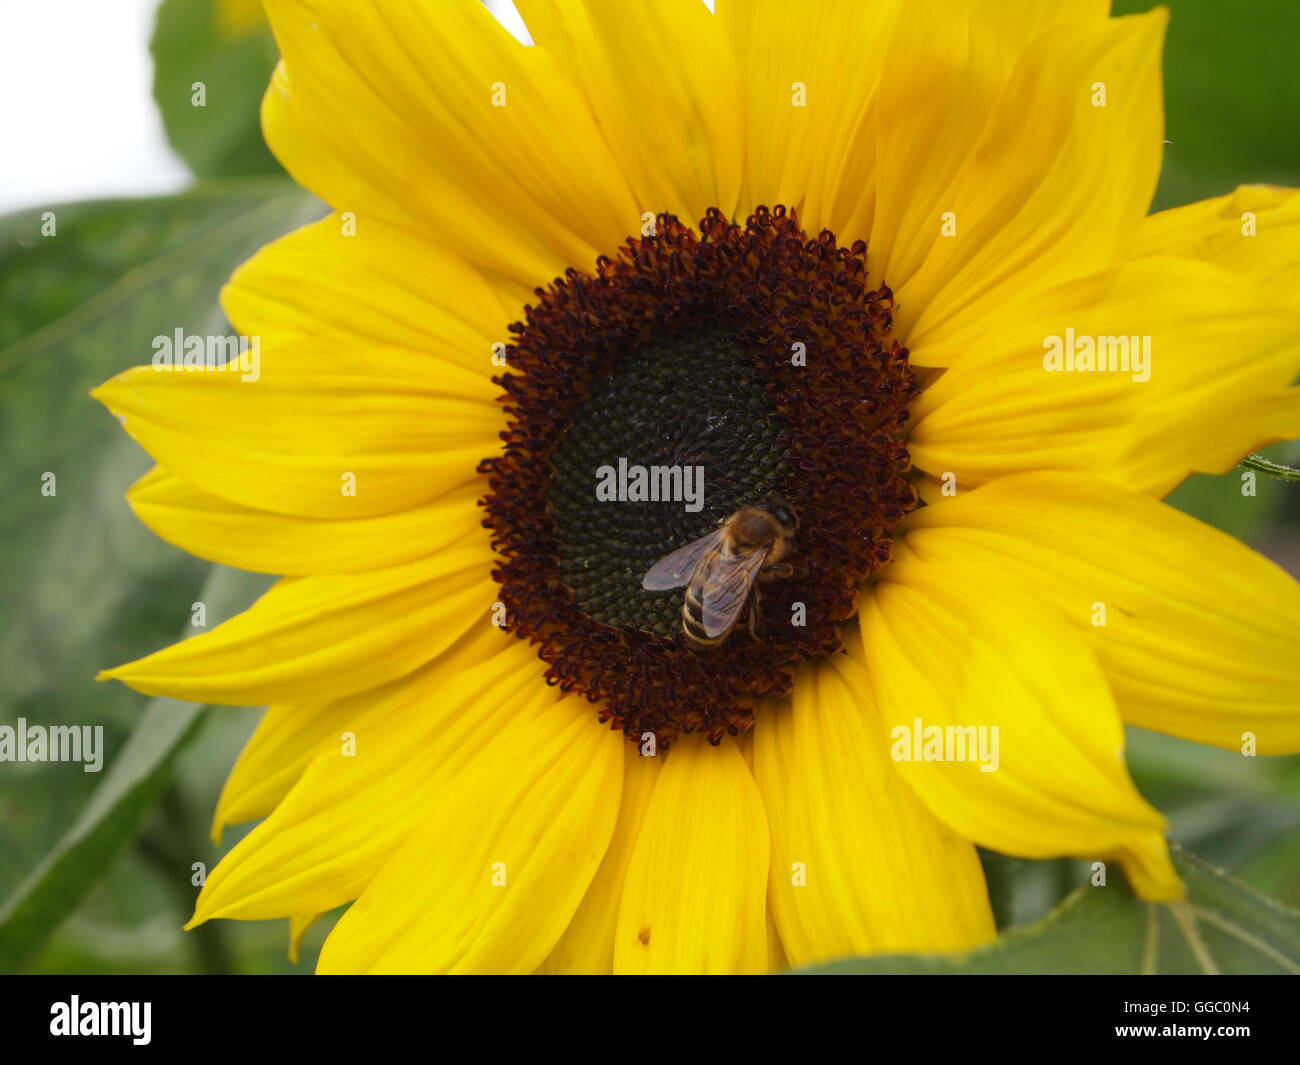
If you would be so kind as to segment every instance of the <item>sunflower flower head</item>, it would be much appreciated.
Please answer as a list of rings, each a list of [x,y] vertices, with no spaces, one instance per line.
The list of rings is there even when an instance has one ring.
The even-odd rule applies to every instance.
[[[996,936],[977,846],[1021,857],[1117,862],[1142,898],[1179,899],[1162,817],[1137,791],[1123,763],[1124,722],[1234,749],[1249,730],[1264,753],[1300,750],[1294,634],[1300,591],[1274,564],[1158,500],[1194,471],[1222,472],[1260,446],[1298,434],[1300,197],[1262,187],[1147,217],[1163,150],[1160,56],[1166,13],[1112,19],[1098,2],[827,2],[813,19],[787,0],[705,6],[694,0],[519,4],[534,45],[513,39],[477,1],[268,0],[282,59],[264,99],[263,131],[285,168],[331,207],[328,216],[268,246],[230,279],[223,306],[239,330],[262,338],[260,377],[130,369],[95,392],[159,465],[130,491],[131,506],[159,535],[207,559],[283,577],[248,611],[212,631],[105,673],[147,693],[269,709],[226,783],[215,826],[262,818],[207,878],[193,920],[291,918],[295,944],[316,916],[350,903],[324,944],[321,972],[757,972],[858,954],[968,950]]]
[[[572,272],[548,290],[517,332],[502,381],[511,418],[503,456],[486,459],[488,524],[506,561],[497,574],[507,614],[550,666],[546,678],[564,690],[583,690],[633,740],[666,748],[683,733],[704,733],[713,744],[752,727],[754,700],[791,691],[795,665],[839,650],[839,624],[856,613],[858,587],[889,558],[890,533],[915,502],[904,438],[908,402],[917,390],[904,349],[890,338],[892,296],[868,286],[863,243],[841,250],[828,231],[809,241],[784,208],[759,208],[742,227],[711,208],[696,234],[669,215],[659,217],[660,233],[630,241],[617,260],[601,260],[594,276]],[[646,592],[641,578],[661,555],[705,536],[741,508],[775,495],[799,516],[798,569],[762,597],[754,633],[738,633],[701,655],[683,632],[680,588]],[[738,613],[752,584],[740,573],[718,575]],[[604,473],[608,491],[593,491],[592,470]],[[695,508],[682,489],[693,479],[698,490]]]

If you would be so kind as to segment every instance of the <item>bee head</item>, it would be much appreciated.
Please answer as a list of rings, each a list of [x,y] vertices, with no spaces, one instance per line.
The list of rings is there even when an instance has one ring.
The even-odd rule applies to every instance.
[[[779,495],[771,494],[765,497],[761,505],[766,510],[780,523],[787,528],[793,530],[798,529],[798,520],[788,503]]]

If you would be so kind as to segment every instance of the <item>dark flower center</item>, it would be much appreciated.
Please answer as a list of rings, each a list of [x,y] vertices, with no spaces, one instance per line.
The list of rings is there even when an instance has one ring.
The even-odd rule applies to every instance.
[[[498,378],[508,419],[503,453],[480,464],[491,486],[483,505],[502,561],[495,572],[510,629],[537,644],[550,683],[586,694],[607,721],[639,743],[651,732],[662,749],[682,734],[703,730],[713,742],[751,726],[756,700],[789,692],[797,664],[839,649],[838,624],[854,615],[860,583],[889,558],[893,529],[915,504],[903,429],[916,385],[903,348],[890,338],[893,300],[888,287],[868,287],[865,244],[839,248],[829,232],[808,240],[791,213],[760,208],[740,227],[711,209],[696,233],[667,214],[659,217],[654,236],[629,239],[614,260],[601,256],[592,275],[572,270],[536,295],[506,354],[511,369]],[[759,506],[775,493],[799,522],[789,568],[763,573],[756,605],[714,646],[700,647],[682,634],[683,588],[646,592],[641,580],[657,559],[715,530],[742,506]]]
[[[609,375],[594,382],[587,397],[574,410],[572,428],[553,453],[554,473],[548,496],[555,525],[560,572],[580,608],[597,621],[670,636],[681,629],[682,590],[645,592],[641,579],[661,556],[710,532],[739,508],[779,490],[788,475],[782,427],[744,353],[720,323],[703,322],[696,327],[653,338],[613,363]],[[625,496],[653,495],[660,499],[601,500],[595,492],[598,469]]]

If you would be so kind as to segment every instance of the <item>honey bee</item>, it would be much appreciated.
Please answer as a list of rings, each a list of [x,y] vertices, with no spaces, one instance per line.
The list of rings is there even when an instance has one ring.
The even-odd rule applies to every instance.
[[[758,608],[758,581],[789,576],[793,570],[786,558],[793,552],[798,523],[790,508],[779,497],[769,496],[759,505],[744,505],[712,532],[660,558],[645,575],[642,584],[646,590],[657,591],[687,586],[681,613],[684,634],[691,643],[700,648],[716,647],[727,639],[748,603],[750,628],[754,632]]]

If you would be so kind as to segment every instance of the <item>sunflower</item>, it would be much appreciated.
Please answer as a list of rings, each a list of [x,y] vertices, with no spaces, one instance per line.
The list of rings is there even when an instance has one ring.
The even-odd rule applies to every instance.
[[[318,915],[351,902],[324,944],[320,972],[755,972],[859,953],[964,951],[996,936],[978,850],[1117,863],[1145,900],[1181,898],[1159,815],[1127,776],[1123,722],[1230,749],[1300,750],[1297,583],[1260,555],[1158,500],[1193,472],[1223,473],[1258,446],[1300,435],[1300,197],[1266,186],[1146,217],[1164,151],[1160,67],[1165,11],[1111,20],[1105,0],[827,3],[810,13],[791,2],[520,3],[534,45],[521,45],[479,3],[271,0],[268,13],[283,56],[263,103],[265,138],[280,160],[332,213],[262,250],[229,281],[222,303],[240,333],[260,338],[261,375],[128,369],[95,392],[158,464],[128,495],[147,526],[201,558],[283,577],[248,611],[205,634],[104,673],[148,694],[268,708],[221,794],[215,827],[264,817],[209,875],[192,920],[290,918],[295,937]],[[775,493],[798,521],[789,569],[763,574],[746,623],[704,648],[681,630],[682,589],[645,590],[650,566]],[[636,494],[631,468],[702,470],[699,505]],[[599,468],[619,469],[619,498],[598,495]]]
[[[217,32],[226,38],[236,38],[244,36],[265,25],[263,8],[260,0],[218,0],[214,13]]]

